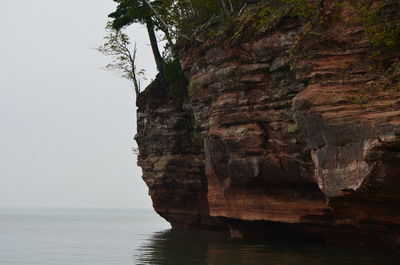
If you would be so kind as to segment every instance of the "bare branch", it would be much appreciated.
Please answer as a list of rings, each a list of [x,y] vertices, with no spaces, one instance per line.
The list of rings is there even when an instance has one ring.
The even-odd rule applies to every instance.
[[[135,64],[137,51],[136,44],[135,42],[133,50],[132,52],[129,48],[129,38],[125,34],[120,31],[118,31],[108,28],[108,35],[104,38],[106,41],[104,44],[96,48],[96,50],[104,55],[113,57],[112,62],[106,65],[105,69],[111,70],[119,73],[122,77],[132,81],[137,99],[141,93],[140,82],[139,76],[143,74],[143,70],[137,71],[136,62]]]
[[[246,2],[240,10],[238,14],[239,17],[247,6],[247,4]]]
[[[138,82],[137,77],[136,67],[135,63],[137,50],[136,46],[136,42],[134,45],[133,54],[129,56],[132,70],[132,78],[134,85],[136,96],[139,97],[140,91],[140,82]],[[129,54],[131,54],[130,51]]]
[[[199,32],[209,27],[213,22],[215,18],[215,15],[213,15],[207,22],[202,25],[198,27],[194,30],[193,35],[195,36],[196,40],[200,42],[204,42],[204,40],[197,36]]]
[[[233,13],[234,13],[234,8],[231,0],[228,0],[230,5],[230,12]]]

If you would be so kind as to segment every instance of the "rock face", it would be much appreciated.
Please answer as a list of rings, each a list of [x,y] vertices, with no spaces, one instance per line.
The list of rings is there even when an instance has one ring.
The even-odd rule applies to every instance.
[[[312,27],[305,32],[305,24],[294,18],[284,17],[272,27],[245,38],[234,38],[233,34],[223,33],[202,43],[181,44],[181,64],[190,81],[187,95],[179,99],[157,93],[162,84],[155,82],[144,92],[138,106],[138,124],[139,164],[143,169],[143,177],[149,187],[155,210],[177,228],[204,228],[229,227],[233,236],[264,232],[269,234],[286,232],[313,236],[329,241],[350,244],[387,244],[398,247],[400,243],[400,87],[398,75],[400,67],[399,56],[373,57],[375,51],[368,40],[363,26],[355,17],[355,9],[331,4],[326,1],[322,16],[328,19],[333,12],[339,14],[339,18],[324,20],[323,26]],[[383,60],[386,64],[386,73],[375,66]],[[255,6],[245,12],[254,12]]]
[[[207,199],[207,180],[204,173],[204,162],[202,142],[202,138],[193,126],[193,114],[187,99],[179,99],[167,96],[164,91],[165,85],[158,77],[150,86],[146,88],[138,102],[138,113],[137,118],[138,132],[135,138],[138,144],[140,152],[137,163],[142,167],[144,180],[149,188],[149,193],[152,199],[155,210],[175,227],[180,228],[220,228],[223,224],[216,218],[210,217]]]

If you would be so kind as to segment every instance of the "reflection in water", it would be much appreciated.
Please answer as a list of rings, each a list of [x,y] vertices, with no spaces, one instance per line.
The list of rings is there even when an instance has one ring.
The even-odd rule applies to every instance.
[[[318,244],[303,243],[295,242],[295,243],[276,241],[242,240],[238,240],[230,239],[229,234],[225,232],[207,231],[181,231],[169,230],[154,234],[142,244],[142,245],[135,253],[136,264],[141,265],[379,265],[396,265],[400,264],[400,257],[396,254],[389,251],[362,248],[336,247]]]

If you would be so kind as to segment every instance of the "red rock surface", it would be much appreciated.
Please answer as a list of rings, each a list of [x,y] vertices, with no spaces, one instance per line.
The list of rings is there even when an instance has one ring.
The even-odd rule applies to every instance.
[[[328,17],[333,12],[340,13],[339,19],[325,22],[304,34],[304,25],[293,19],[284,19],[272,30],[243,39],[232,39],[231,35],[223,34],[200,43],[182,44],[181,63],[190,81],[187,95],[182,100],[153,95],[150,87],[139,102],[137,139],[140,151],[139,163],[143,170],[143,177],[149,187],[155,209],[176,227],[185,228],[214,227],[221,221],[228,224],[233,234],[240,236],[252,231],[268,231],[278,223],[281,230],[298,231],[339,243],[360,244],[384,242],[394,246],[400,243],[400,86],[398,79],[390,79],[376,67],[377,62],[386,61],[386,69],[400,71],[399,54],[386,57],[371,57],[375,51],[367,39],[366,34],[353,9],[345,6],[339,7],[331,5],[326,1],[322,17]]]
[[[163,90],[166,86],[157,77],[142,95],[138,102],[138,113],[137,117],[138,127],[138,132],[135,138],[138,144],[140,152],[137,163],[142,167],[144,180],[149,188],[149,194],[152,199],[155,210],[175,227],[180,228],[221,228],[221,222],[215,218],[210,217],[207,198],[207,180],[204,173],[204,164],[202,139],[198,132],[193,128],[193,118],[190,106],[186,100],[168,97]]]

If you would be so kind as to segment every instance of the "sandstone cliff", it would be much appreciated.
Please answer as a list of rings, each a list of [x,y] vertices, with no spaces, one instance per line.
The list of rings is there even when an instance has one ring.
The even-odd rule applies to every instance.
[[[187,93],[176,99],[161,89],[166,86],[158,79],[144,91],[138,103],[138,133],[136,137],[140,151],[139,164],[143,170],[143,178],[149,187],[155,210],[177,228],[229,228],[234,237],[249,234],[306,234],[329,241],[352,244],[377,244],[384,243],[395,246],[400,244],[400,87],[399,79],[400,63],[397,51],[380,51],[372,42],[356,8],[336,1],[323,1],[315,16],[305,21],[282,7],[279,14],[269,13],[268,19],[259,19],[265,12],[272,9],[264,3],[250,5],[236,21],[227,26],[214,25],[205,36],[205,42],[182,42],[179,47],[182,66],[190,82]],[[390,15],[394,23],[400,21],[398,12]]]

